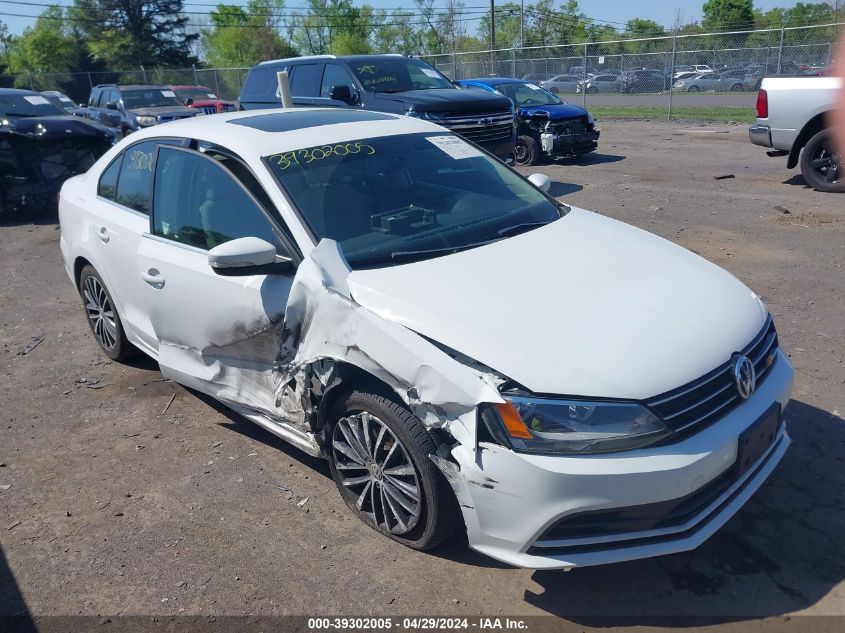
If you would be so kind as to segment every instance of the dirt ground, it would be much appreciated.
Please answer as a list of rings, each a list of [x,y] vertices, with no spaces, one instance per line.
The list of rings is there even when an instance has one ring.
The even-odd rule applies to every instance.
[[[746,128],[604,122],[599,152],[574,163],[536,167],[553,178],[553,194],[572,204],[607,214],[668,238],[727,268],[763,297],[775,317],[783,347],[789,352],[797,369],[794,400],[785,414],[795,443],[771,479],[725,528],[695,552],[565,573],[513,569],[470,551],[460,537],[431,553],[417,553],[381,537],[348,512],[324,465],[209,400],[161,378],[155,363],[141,358],[127,365],[107,361],[90,337],[81,305],[61,265],[58,225],[50,218],[0,227],[0,366],[0,614],[100,614],[382,614],[555,615],[577,626],[615,615],[617,623],[661,622],[661,616],[722,616],[729,622],[799,613],[845,615],[845,425],[842,414],[845,409],[845,196],[810,191],[799,174],[747,142]],[[37,335],[44,340],[27,354],[19,353]]]

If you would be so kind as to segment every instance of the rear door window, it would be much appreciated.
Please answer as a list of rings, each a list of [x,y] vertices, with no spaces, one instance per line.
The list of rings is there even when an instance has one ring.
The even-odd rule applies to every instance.
[[[299,97],[317,97],[320,92],[320,87],[322,63],[306,63],[304,64],[297,64],[294,68],[293,76],[290,87],[292,96]]]
[[[125,150],[116,189],[115,202],[134,210],[149,215],[152,190],[152,185],[157,142],[141,142]]]

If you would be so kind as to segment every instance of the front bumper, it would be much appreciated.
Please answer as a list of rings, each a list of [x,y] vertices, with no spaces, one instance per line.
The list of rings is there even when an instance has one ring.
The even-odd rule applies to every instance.
[[[769,126],[763,125],[754,125],[749,128],[749,141],[753,144],[765,147],[772,147],[771,130]]]
[[[474,447],[458,446],[451,452],[458,465],[450,469],[437,460],[459,498],[471,547],[509,565],[540,569],[557,569],[611,563],[695,549],[729,520],[767,479],[785,453],[791,441],[782,423],[772,444],[756,462],[685,522],[667,527],[555,540],[544,538],[549,528],[567,517],[588,512],[644,506],[684,498],[705,488],[734,466],[737,460],[739,435],[778,402],[783,410],[791,395],[793,368],[780,350],[773,367],[754,395],[714,424],[676,443],[614,454],[568,457],[517,453],[497,445],[481,444],[476,454]]]
[[[553,159],[557,159],[582,155],[596,150],[598,146],[598,140],[601,133],[597,130],[589,130],[582,133],[576,133],[566,134],[554,132],[541,134],[541,147],[544,153]]]

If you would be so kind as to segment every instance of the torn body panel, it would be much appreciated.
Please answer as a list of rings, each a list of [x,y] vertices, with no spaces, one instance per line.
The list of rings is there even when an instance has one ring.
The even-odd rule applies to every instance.
[[[346,281],[351,271],[335,241],[323,240],[302,262],[293,276],[240,277],[208,276],[206,256],[201,252],[180,251],[176,257],[156,239],[145,239],[139,251],[141,269],[159,269],[166,279],[162,288],[145,288],[163,374],[212,396],[277,433],[313,454],[322,453],[321,406],[326,391],[343,385],[343,368],[350,365],[389,386],[427,428],[445,428],[457,441],[475,445],[475,407],[481,402],[501,402],[495,375],[466,366],[408,328],[383,318],[354,302]],[[193,323],[190,329],[171,319],[174,311]],[[235,297],[222,303],[215,300],[219,296]]]
[[[85,172],[106,151],[113,145],[114,136],[74,117],[41,117],[35,118],[0,122],[0,218],[28,209],[41,210],[55,207],[56,197],[64,181],[71,176]]]

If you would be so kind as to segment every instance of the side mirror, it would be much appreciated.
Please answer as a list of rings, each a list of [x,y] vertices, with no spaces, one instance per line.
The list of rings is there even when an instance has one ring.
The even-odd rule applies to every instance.
[[[192,105],[194,101],[192,97],[191,99],[190,97],[186,99],[185,100],[184,105],[186,106],[190,106]]]
[[[117,102],[111,101],[106,103],[106,107],[107,109],[112,110],[118,110],[118,106]]]
[[[548,193],[551,185],[551,179],[545,174],[536,173],[529,176],[528,180],[533,184],[544,192]]]
[[[266,241],[256,237],[244,237],[229,241],[213,248],[208,253],[208,263],[217,274],[229,276],[239,276],[280,273],[290,269],[291,258],[277,254],[276,247]]]
[[[341,85],[337,86],[331,86],[329,93],[329,97],[333,100],[342,101],[351,104],[355,102],[357,97],[353,93],[351,87],[347,85]]]

